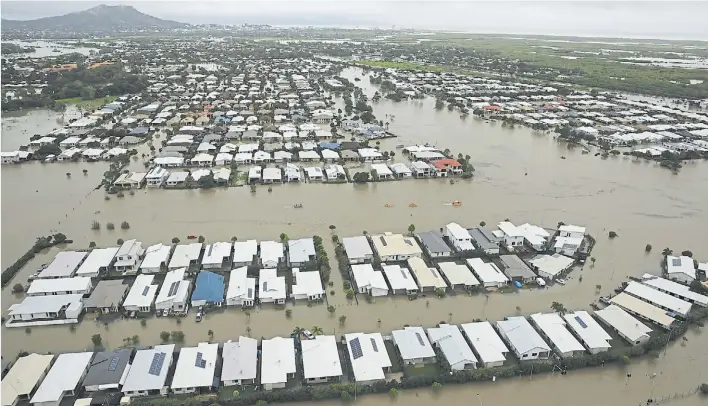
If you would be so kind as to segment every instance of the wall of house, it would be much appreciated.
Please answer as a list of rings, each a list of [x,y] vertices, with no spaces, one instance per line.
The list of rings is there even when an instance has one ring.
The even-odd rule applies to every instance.
[[[196,388],[192,387],[190,388],[183,388],[173,389],[173,392],[176,394],[196,393]]]

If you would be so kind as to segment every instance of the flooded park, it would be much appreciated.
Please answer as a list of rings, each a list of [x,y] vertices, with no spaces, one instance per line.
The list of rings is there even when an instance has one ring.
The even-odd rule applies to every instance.
[[[332,224],[340,237],[379,232],[404,232],[411,223],[420,231],[435,230],[450,222],[473,225],[483,221],[492,225],[507,218],[553,228],[559,222],[585,225],[597,241],[592,254],[596,262],[572,273],[566,285],[511,294],[456,296],[413,301],[395,297],[377,298],[373,303],[348,301],[339,287],[343,284],[338,272],[331,273],[337,295],[329,296],[325,305],[287,305],[293,315],[288,319],[284,311],[266,307],[255,309],[249,314],[233,309],[208,314],[199,325],[190,314],[178,324],[174,318],[150,318],[144,326],[136,320],[117,320],[104,326],[87,316],[73,331],[65,326],[39,327],[31,330],[2,328],[2,356],[13,357],[20,351],[57,352],[90,348],[92,334],[100,333],[107,348],[121,346],[124,337],[139,335],[141,345],[158,344],[161,331],[183,330],[187,345],[207,340],[207,331],[214,330],[213,341],[225,341],[248,333],[255,338],[289,334],[294,327],[320,326],[327,335],[361,331],[390,331],[408,324],[430,327],[442,321],[461,323],[477,319],[499,320],[508,315],[547,311],[554,300],[571,309],[587,309],[598,297],[597,284],[606,294],[631,276],[659,272],[662,247],[705,253],[708,239],[708,167],[705,162],[688,162],[677,176],[656,163],[621,155],[604,159],[557,142],[552,135],[521,127],[514,129],[434,108],[434,99],[396,103],[386,100],[372,104],[377,118],[390,122],[389,130],[398,137],[381,141],[381,150],[394,150],[397,144],[428,143],[470,156],[476,170],[474,178],[451,183],[443,179],[361,184],[285,184],[251,193],[246,186],[205,190],[137,190],[135,194],[105,201],[103,189],[96,190],[108,163],[25,164],[2,167],[2,267],[10,265],[30,247],[38,236],[60,231],[73,241],[69,248],[115,245],[117,238],[136,238],[150,244],[193,235],[204,235],[207,242],[249,239],[276,239],[282,232],[293,238],[316,235],[330,236]],[[426,390],[404,390],[396,402],[415,406],[433,403],[510,405],[525,402],[552,405],[636,405],[651,397],[674,396],[671,405],[692,406],[705,402],[697,396],[679,397],[706,381],[708,360],[705,332],[689,330],[686,341],[673,343],[659,359],[638,361],[627,366],[575,371],[564,376],[547,374],[482,384],[451,386],[436,395]],[[30,136],[60,127],[57,112],[36,110],[2,120],[2,148],[9,151],[28,141]],[[15,278],[24,282],[41,264],[50,262],[58,250],[52,249],[35,257]],[[90,230],[92,222],[129,222],[130,230]],[[2,293],[2,310],[23,299],[11,293],[11,283]],[[368,395],[356,401],[367,406],[390,402],[387,396]],[[376,89],[364,78],[359,84],[370,97]],[[341,75],[348,78],[361,77],[361,70],[349,68]],[[333,245],[324,237],[330,258],[334,258]],[[326,311],[327,305],[336,306],[336,317]],[[336,319],[341,315],[348,316],[343,327]],[[608,239],[608,231],[616,231],[618,238]],[[464,202],[460,208],[449,205],[451,201]],[[645,254],[646,243],[656,248]]]

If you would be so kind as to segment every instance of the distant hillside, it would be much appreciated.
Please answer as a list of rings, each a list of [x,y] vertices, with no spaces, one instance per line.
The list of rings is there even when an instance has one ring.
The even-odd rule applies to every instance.
[[[71,13],[64,15],[24,21],[2,19],[2,32],[21,31],[21,32],[36,31],[100,33],[171,29],[185,27],[189,24],[160,19],[140,12],[131,6],[112,6],[100,5],[87,10]]]

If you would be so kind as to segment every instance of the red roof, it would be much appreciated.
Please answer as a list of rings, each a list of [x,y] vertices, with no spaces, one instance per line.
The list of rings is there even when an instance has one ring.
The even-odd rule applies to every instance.
[[[432,162],[433,166],[439,169],[445,169],[449,167],[461,167],[461,165],[457,160],[451,159],[441,159]]]
[[[483,109],[486,110],[501,110],[501,107],[496,105],[490,105],[488,106],[484,106]]]

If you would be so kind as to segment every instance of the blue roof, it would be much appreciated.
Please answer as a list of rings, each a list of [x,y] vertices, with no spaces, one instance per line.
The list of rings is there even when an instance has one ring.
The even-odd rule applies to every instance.
[[[224,299],[224,292],[225,288],[224,277],[215,273],[207,271],[201,271],[196,278],[196,286],[191,298],[193,300],[204,300],[208,302],[222,302]]]
[[[319,145],[320,148],[330,149],[333,150],[339,150],[341,145],[339,143],[329,142],[320,142]]]

